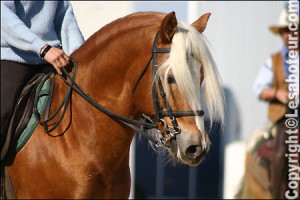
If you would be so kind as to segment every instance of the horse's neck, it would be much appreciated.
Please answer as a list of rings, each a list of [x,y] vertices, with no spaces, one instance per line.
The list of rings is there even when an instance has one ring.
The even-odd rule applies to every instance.
[[[89,38],[73,55],[78,60],[79,66],[79,71],[77,79],[84,89],[96,100],[104,104],[110,104],[113,110],[118,108],[118,112],[128,115],[133,113],[128,113],[130,108],[133,85],[139,74],[150,57],[151,53],[151,48],[153,36],[149,33],[157,31],[159,21],[154,17],[144,16],[149,20],[142,20],[135,17],[129,18],[129,20],[117,21],[113,25],[105,27]],[[115,104],[122,104],[128,106],[119,107]],[[159,14],[157,18],[161,17]]]
[[[149,59],[151,55],[152,40],[158,28],[158,24],[144,24],[132,25],[134,20],[119,25],[120,29],[116,23],[113,27],[109,26],[96,33],[70,56],[74,58],[78,61],[78,71],[76,81],[84,91],[97,102],[111,111],[125,117],[132,117],[135,113],[132,96],[133,87],[139,75]],[[120,159],[120,153],[124,157],[123,162],[127,162],[130,145],[133,135],[133,131],[129,128],[115,121],[96,109],[81,97],[73,93],[72,102],[72,123],[68,132],[71,132],[65,136],[69,138],[70,148],[79,143],[84,143],[80,147],[80,151],[86,151],[91,148],[100,148],[94,151],[97,159],[103,159],[108,157],[104,154],[108,144],[118,157],[111,156],[109,160]],[[63,91],[66,87],[62,81],[59,81],[55,92],[54,109],[63,98]],[[68,120],[65,119],[61,127],[67,127]],[[93,144],[84,145],[89,142]],[[68,112],[66,117],[69,118]]]

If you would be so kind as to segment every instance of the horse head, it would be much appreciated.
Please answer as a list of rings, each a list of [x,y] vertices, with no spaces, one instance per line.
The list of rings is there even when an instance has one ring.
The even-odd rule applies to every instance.
[[[202,33],[205,29],[210,13],[204,14],[191,25],[177,21],[175,13],[171,12],[164,17],[160,25],[156,40],[153,45],[152,50],[152,79],[148,80],[149,87],[138,87],[134,93],[135,101],[138,110],[151,116],[157,123],[159,128],[156,134],[156,139],[162,138],[163,144],[167,149],[172,158],[183,163],[193,166],[198,165],[210,147],[210,141],[205,129],[204,124],[203,108],[205,102],[211,122],[215,120],[220,120],[223,124],[223,105],[222,101],[223,97],[215,65],[206,43],[205,39]],[[150,89],[151,91],[144,90],[146,88]]]

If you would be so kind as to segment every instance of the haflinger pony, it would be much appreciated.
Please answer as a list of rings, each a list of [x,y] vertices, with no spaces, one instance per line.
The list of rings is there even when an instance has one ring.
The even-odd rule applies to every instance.
[[[200,95],[205,96],[206,105],[211,121],[218,120],[223,121],[223,97],[216,68],[205,39],[202,33],[206,26],[210,13],[203,15],[191,25],[178,22],[174,11],[168,14],[153,12],[140,12],[123,17],[103,27],[93,35],[78,49],[70,56],[78,62],[78,70],[75,82],[66,81],[61,75],[56,81],[50,112],[54,112],[64,97],[65,92],[71,85],[73,90],[72,100],[69,106],[72,112],[66,112],[65,117],[57,128],[51,132],[52,137],[45,133],[43,126],[38,126],[30,139],[17,155],[8,170],[17,198],[128,198],[130,191],[129,149],[135,132],[147,133],[147,129],[156,129],[158,138],[145,134],[156,146],[167,149],[171,158],[178,161],[191,166],[199,165],[202,159],[209,149],[210,142],[204,127],[204,120],[202,107],[204,103],[200,99]],[[145,120],[140,121],[141,117]]]

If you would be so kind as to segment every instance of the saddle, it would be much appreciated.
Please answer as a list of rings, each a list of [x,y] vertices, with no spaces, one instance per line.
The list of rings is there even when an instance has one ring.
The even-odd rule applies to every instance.
[[[14,110],[12,118],[10,122],[5,142],[1,151],[1,164],[0,171],[1,175],[0,182],[0,199],[8,197],[10,199],[16,199],[16,195],[10,178],[4,166],[11,165],[15,156],[27,142],[33,133],[36,127],[39,123],[44,126],[46,132],[50,132],[47,127],[47,122],[51,117],[48,116],[50,111],[51,100],[55,82],[55,76],[52,78],[49,77],[54,73],[51,72],[47,74],[40,73],[33,76],[32,78],[23,89]],[[70,87],[65,97],[68,101],[63,101],[59,108],[63,107],[65,113],[72,91]],[[70,73],[75,65],[77,65],[77,61],[72,58],[70,62],[65,67],[66,73]],[[45,111],[45,121],[41,121],[41,117]],[[55,123],[53,129],[59,124],[60,120],[58,123]],[[62,78],[66,79],[66,75],[62,75]],[[62,120],[64,115],[60,115]]]
[[[14,156],[24,145],[27,141],[31,135],[37,124],[37,119],[33,119],[33,108],[36,101],[43,97],[41,102],[39,102],[40,111],[44,109],[50,94],[49,80],[50,74],[39,73],[35,74],[23,89],[15,107],[9,126],[8,130],[6,134],[6,139],[2,149],[1,150],[1,162],[6,162],[5,160]],[[27,128],[31,130],[24,131]]]
[[[246,169],[253,177],[256,182],[262,187],[264,191],[270,191],[270,180],[269,167],[274,150],[274,143],[276,135],[276,129],[273,123],[265,127],[256,129],[252,134],[249,142],[247,151],[246,160]]]
[[[274,150],[274,139],[276,135],[275,130],[274,128],[273,130],[273,123],[263,130],[262,131],[262,135],[258,138],[255,145],[252,150],[252,153],[254,158],[262,167],[267,168],[271,158],[272,154]]]

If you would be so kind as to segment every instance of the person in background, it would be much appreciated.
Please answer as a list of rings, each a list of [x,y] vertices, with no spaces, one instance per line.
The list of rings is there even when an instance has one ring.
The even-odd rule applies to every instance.
[[[35,73],[41,72],[46,73],[53,70],[61,74],[61,68],[67,65],[69,61],[69,55],[84,43],[84,39],[76,21],[70,2],[66,1],[1,1],[1,151],[6,138],[6,134],[15,104],[23,88]]]
[[[270,165],[270,177],[271,191],[273,198],[277,199],[281,198],[285,198],[285,193],[288,189],[288,164],[285,155],[287,152],[287,146],[285,141],[289,135],[284,132],[288,129],[285,125],[285,114],[294,112],[289,109],[288,104],[290,100],[289,95],[288,83],[286,80],[291,74],[291,70],[288,69],[292,61],[294,66],[297,66],[294,73],[294,68],[293,70],[294,76],[298,77],[298,83],[294,92],[298,95],[296,98],[299,104],[299,57],[296,59],[289,59],[289,51],[294,51],[298,52],[299,42],[299,37],[297,43],[293,45],[289,44],[290,37],[298,37],[298,33],[293,32],[289,30],[289,25],[288,12],[286,9],[281,12],[278,24],[269,27],[270,31],[281,38],[283,44],[281,50],[269,57],[262,66],[255,80],[253,87],[255,95],[261,100],[268,102],[269,105],[268,110],[268,119],[276,126],[276,134],[274,142],[274,151],[271,158]],[[297,23],[299,23],[299,19]],[[299,122],[299,115],[298,120]]]

